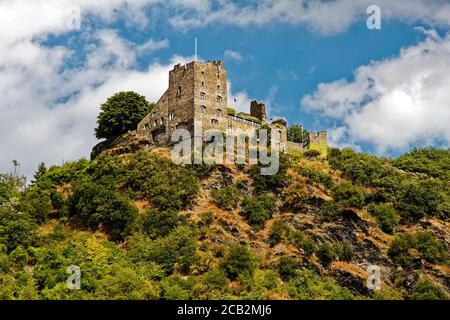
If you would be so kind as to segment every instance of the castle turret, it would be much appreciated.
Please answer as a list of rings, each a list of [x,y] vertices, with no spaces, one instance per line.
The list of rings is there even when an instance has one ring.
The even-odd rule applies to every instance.
[[[252,100],[254,101],[251,101],[250,111],[250,115],[258,119],[263,123],[264,122],[266,122],[266,109],[265,104],[261,103],[260,103],[256,100]]]

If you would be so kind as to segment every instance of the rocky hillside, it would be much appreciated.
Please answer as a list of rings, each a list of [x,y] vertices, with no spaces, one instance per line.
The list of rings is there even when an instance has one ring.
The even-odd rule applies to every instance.
[[[167,148],[121,155],[101,155],[92,161],[83,160],[48,169],[41,165],[31,186],[22,189],[18,177],[3,174],[0,183],[0,298],[5,299],[367,299],[448,299],[450,292],[450,266],[449,262],[450,222],[449,150],[417,149],[394,160],[382,159],[348,150],[330,149],[328,160],[316,159],[314,154],[293,153],[283,156],[279,173],[273,176],[261,176],[259,166],[207,166],[179,167],[171,163]],[[81,290],[68,290],[66,268],[71,265],[79,266],[82,273]],[[373,270],[380,270],[380,278],[372,274]]]

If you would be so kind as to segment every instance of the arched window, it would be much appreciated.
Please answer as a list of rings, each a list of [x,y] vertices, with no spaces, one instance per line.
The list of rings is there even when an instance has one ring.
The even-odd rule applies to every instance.
[[[222,110],[220,109],[216,109],[216,116],[218,117],[222,117]]]
[[[169,121],[172,121],[173,119],[173,113],[169,113]]]
[[[177,93],[176,92],[176,97],[180,97],[182,92],[181,86],[178,86]]]
[[[203,92],[200,93],[200,98],[201,100],[205,100],[206,96],[207,95]]]
[[[220,85],[217,85],[217,91],[220,91]]]
[[[201,114],[202,113],[206,113],[207,111],[207,110],[206,106],[201,106],[200,109]]]
[[[222,101],[222,97],[219,95],[217,95],[216,99],[217,103],[221,103]]]
[[[218,120],[216,119],[211,119],[211,124],[218,124]]]

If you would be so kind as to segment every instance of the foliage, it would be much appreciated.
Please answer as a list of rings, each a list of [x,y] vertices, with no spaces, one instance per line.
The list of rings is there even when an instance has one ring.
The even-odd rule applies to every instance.
[[[127,197],[115,191],[111,191],[100,185],[88,180],[84,180],[76,183],[73,187],[73,192],[68,201],[68,208],[70,216],[78,217],[84,226],[93,229],[103,227],[110,235],[113,240],[121,240],[130,232],[135,219],[137,215],[137,210]]]
[[[379,204],[377,205],[373,204],[368,207],[368,212],[377,219],[378,224],[383,231],[390,234],[394,233],[396,226],[399,220],[398,216],[395,210],[391,205],[385,204]]]
[[[283,280],[283,281],[287,281],[290,279],[295,277],[297,273],[297,269],[299,268],[299,265],[297,261],[291,257],[285,256],[284,256],[280,258],[278,265],[278,272]]]
[[[274,210],[276,207],[276,201],[275,197],[266,194],[262,194],[251,198],[244,199],[242,203],[242,209],[244,217],[248,220],[249,223],[257,227],[261,227],[264,225],[265,221],[271,218]]]
[[[407,153],[399,157],[393,161],[393,164],[400,169],[411,172],[418,172],[426,174],[432,177],[438,178],[446,181],[450,181],[450,149],[444,150],[439,150],[432,147],[427,147],[423,148],[415,148]]]
[[[447,263],[448,265],[448,246],[444,243],[436,239],[432,234],[425,232],[420,232],[416,234],[400,234],[395,237],[391,243],[388,253],[389,257],[393,260],[393,262],[405,268],[411,269],[417,267],[418,263],[417,259],[421,258],[430,263],[438,264]]]
[[[170,234],[173,230],[179,226],[186,225],[187,223],[185,217],[178,215],[175,210],[159,211],[153,209],[149,209],[142,215],[139,218],[138,224],[144,234],[148,235],[151,239],[155,239],[159,237],[164,237]]]
[[[147,102],[144,96],[142,96],[134,92],[119,92],[107,99],[107,101],[100,106],[101,111],[98,117],[97,122],[98,126],[95,130],[95,134],[98,139],[109,139],[114,138],[128,131],[136,129],[138,123],[150,112],[153,107],[153,105]]]
[[[236,186],[235,185],[231,185],[223,188],[213,190],[212,195],[216,202],[223,208],[229,210],[233,209],[237,207],[240,201],[240,193]]]
[[[262,175],[261,172],[262,165],[257,165],[253,166],[250,170],[250,174],[253,180],[254,184],[255,192],[259,194],[266,192],[274,192],[281,189],[287,185],[289,181],[287,174],[287,170],[289,166],[288,160],[285,154],[280,154],[279,161],[279,168],[277,173],[272,175]]]
[[[311,181],[324,186],[328,189],[332,188],[333,184],[331,177],[328,174],[314,170],[310,169],[306,167],[299,167],[298,170],[299,174],[307,178]]]
[[[222,260],[220,264],[221,269],[225,272],[228,278],[234,280],[241,276],[253,276],[257,266],[256,260],[247,246],[236,245],[232,245],[225,256]]]
[[[331,193],[335,201],[340,207],[347,208],[354,208],[361,209],[365,202],[365,193],[363,189],[348,182],[343,182],[336,185],[331,189]]]
[[[428,280],[422,280],[417,282],[414,286],[411,294],[409,298],[412,300],[449,300],[449,297],[442,288]]]
[[[302,126],[297,124],[296,124],[289,126],[287,129],[287,140],[293,142],[297,143],[301,143],[303,141],[302,136]]]
[[[271,246],[274,246],[278,244],[284,240],[286,240],[290,237],[291,229],[287,223],[281,220],[276,220],[272,225],[269,230],[269,232],[268,241]]]

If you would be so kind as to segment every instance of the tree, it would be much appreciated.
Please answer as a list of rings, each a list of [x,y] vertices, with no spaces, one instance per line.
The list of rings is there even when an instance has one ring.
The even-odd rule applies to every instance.
[[[223,259],[220,265],[222,270],[225,272],[230,279],[237,279],[240,275],[245,277],[249,276],[253,276],[257,266],[255,259],[252,254],[250,250],[247,246],[237,245],[232,245],[227,254]]]
[[[144,97],[134,92],[118,92],[101,105],[101,111],[98,117],[97,122],[98,126],[95,130],[95,134],[98,139],[112,139],[130,130],[135,130],[139,122],[150,112],[154,105],[149,103]]]
[[[297,124],[293,125],[291,125],[287,130],[287,137],[288,141],[294,142],[296,143],[300,143],[303,141],[302,136],[302,126]]]
[[[413,289],[412,293],[410,297],[411,300],[449,300],[449,298],[443,289],[435,284],[428,280],[421,280],[416,283]]]
[[[395,209],[391,206],[387,204],[379,204],[377,205],[373,204],[368,207],[368,212],[377,219],[378,224],[383,231],[387,233],[391,234],[395,231],[395,227],[399,220],[398,216],[396,213]]]

